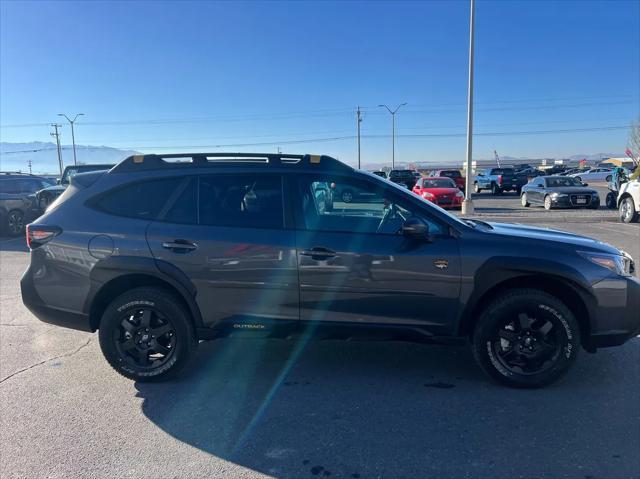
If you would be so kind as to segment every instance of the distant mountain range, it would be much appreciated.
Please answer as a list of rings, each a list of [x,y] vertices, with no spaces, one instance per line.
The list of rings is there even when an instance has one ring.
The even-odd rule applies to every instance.
[[[0,142],[0,170],[29,172],[28,160],[31,160],[31,166],[33,173],[41,173],[55,174],[59,172],[57,155],[55,143],[47,142],[13,143]],[[106,146],[76,145],[77,159],[79,163],[93,164],[102,163],[116,163],[128,156],[139,153],[131,150],[123,150]],[[572,164],[584,158],[590,164],[594,164],[605,158],[626,156],[621,153],[598,153],[594,154],[577,154],[556,159],[571,160]],[[500,160],[503,165],[525,163],[540,164],[541,158],[501,156]],[[459,162],[454,163],[448,162],[439,163],[434,161],[424,162],[417,161],[412,163],[430,167],[452,167],[461,168],[463,161],[462,157]],[[64,167],[73,163],[73,153],[71,145],[62,145],[62,155]],[[389,165],[385,163],[364,163],[363,168],[369,170],[376,170]],[[396,167],[403,168],[413,162],[397,162]],[[493,158],[480,159],[478,163],[486,164],[493,161]],[[553,163],[554,158],[547,158],[547,163]]]
[[[44,174],[59,174],[58,158],[55,143],[48,142],[12,143],[0,142],[0,171],[16,171],[29,172],[28,160],[31,160],[31,169],[33,173]],[[78,163],[93,164],[116,163],[125,158],[138,152],[129,150],[125,150],[104,146],[76,145],[76,154]],[[61,145],[63,166],[73,165],[73,150],[71,145]]]

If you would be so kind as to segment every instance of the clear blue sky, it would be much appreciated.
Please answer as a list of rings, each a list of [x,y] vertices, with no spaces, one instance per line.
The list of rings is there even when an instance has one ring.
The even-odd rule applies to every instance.
[[[353,162],[357,145],[353,138],[295,144],[286,141],[354,136],[356,104],[366,108],[362,125],[364,162],[380,162],[390,158],[390,116],[376,105],[409,102],[397,115],[397,135],[464,134],[465,126],[469,5],[467,1],[381,2],[83,2],[1,1],[0,116],[2,142],[50,141],[49,126],[59,112],[85,112],[76,129],[77,143],[133,148],[143,151],[192,150],[199,145],[214,151],[275,151],[328,153]],[[640,115],[640,1],[481,1],[476,5],[476,133],[483,134],[626,126]],[[476,136],[474,157],[491,158],[494,149],[505,156],[556,157],[578,153],[621,152],[626,148],[627,130],[613,129],[533,135]],[[464,136],[397,137],[396,159],[462,162],[465,149]],[[69,129],[63,129],[63,143],[70,143]],[[265,142],[269,145],[212,147]]]

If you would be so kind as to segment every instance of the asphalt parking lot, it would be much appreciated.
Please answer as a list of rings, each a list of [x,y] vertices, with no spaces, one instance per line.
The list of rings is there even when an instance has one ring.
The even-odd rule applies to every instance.
[[[221,340],[200,344],[195,368],[176,381],[160,384],[133,383],[112,372],[100,352],[96,336],[47,325],[36,320],[21,303],[18,281],[29,260],[23,239],[0,239],[0,477],[174,477],[207,478],[230,477],[432,478],[454,477],[577,478],[640,478],[640,338],[621,347],[601,350],[595,355],[583,353],[565,380],[540,391],[510,390],[492,383],[480,372],[466,348],[402,343],[264,340]],[[619,223],[615,210],[551,211],[521,207],[514,194],[494,197],[484,193],[477,196],[477,216],[482,219],[524,223],[581,233],[616,245],[640,260],[640,226]]]

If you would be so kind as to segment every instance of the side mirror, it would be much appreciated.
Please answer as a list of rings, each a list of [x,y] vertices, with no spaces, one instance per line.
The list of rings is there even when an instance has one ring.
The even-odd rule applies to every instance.
[[[402,232],[405,237],[417,240],[428,241],[430,240],[429,228],[428,224],[419,218],[413,217],[405,221],[402,227]]]

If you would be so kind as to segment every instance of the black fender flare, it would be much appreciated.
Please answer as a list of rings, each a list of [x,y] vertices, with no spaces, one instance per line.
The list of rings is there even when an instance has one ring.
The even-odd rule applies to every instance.
[[[90,273],[90,290],[83,308],[84,313],[89,314],[95,298],[105,285],[118,278],[130,275],[143,275],[152,277],[168,284],[178,292],[189,308],[195,323],[195,328],[203,327],[202,315],[195,299],[197,290],[195,286],[184,272],[172,264],[149,257],[135,256],[112,256],[107,258],[99,260],[92,269]]]
[[[485,262],[475,273],[472,292],[462,310],[455,329],[459,335],[464,335],[476,319],[471,316],[477,306],[489,295],[499,287],[509,288],[511,283],[514,287],[518,287],[529,282],[529,287],[536,287],[553,293],[560,283],[563,288],[569,288],[582,302],[587,314],[586,322],[589,328],[592,320],[591,315],[597,304],[597,300],[591,292],[591,285],[584,276],[571,266],[566,264],[538,258],[502,256],[504,257],[494,257]],[[565,299],[558,291],[561,300]],[[541,278],[546,281],[540,283]],[[538,282],[538,287],[533,283]]]

